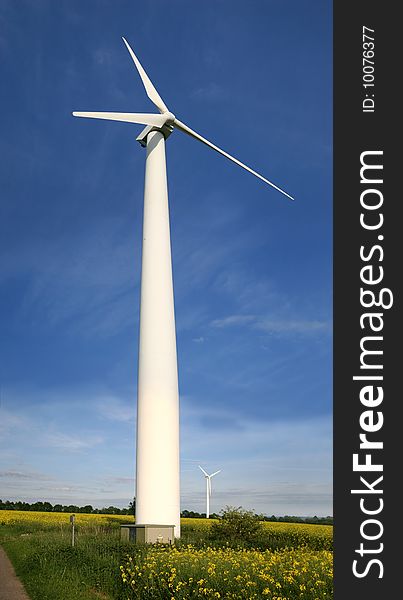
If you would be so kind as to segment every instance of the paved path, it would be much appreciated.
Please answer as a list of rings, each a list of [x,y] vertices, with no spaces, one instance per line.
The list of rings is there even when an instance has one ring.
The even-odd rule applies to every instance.
[[[0,546],[0,600],[30,600],[22,584],[16,575],[13,567],[4,550]]]

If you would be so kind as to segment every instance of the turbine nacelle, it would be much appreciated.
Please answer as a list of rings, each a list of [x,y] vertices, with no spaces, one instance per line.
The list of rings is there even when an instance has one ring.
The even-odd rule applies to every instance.
[[[165,113],[162,114],[167,118],[166,124],[172,124],[173,126],[176,119],[175,115],[171,112],[169,111]]]
[[[166,139],[172,133],[173,129],[178,129],[193,138],[201,142],[218,153],[224,156],[292,200],[295,199],[276,185],[252,169],[212,143],[194,131],[185,124],[178,120],[173,113],[169,110],[149,78],[135,54],[125,38],[122,38],[129,52],[141,78],[146,92],[149,98],[158,109],[161,114],[135,113],[89,112],[73,112],[73,116],[120,121],[143,125],[147,126],[136,139],[144,146],[147,144],[147,135],[154,130],[160,130]]]
[[[147,137],[150,132],[155,131],[160,131],[164,136],[165,140],[169,137],[174,130],[175,115],[168,111],[166,113],[162,113],[160,117],[167,117],[165,122],[161,127],[150,125],[146,126],[137,137],[136,139],[140,144],[141,146],[146,147],[147,145]]]

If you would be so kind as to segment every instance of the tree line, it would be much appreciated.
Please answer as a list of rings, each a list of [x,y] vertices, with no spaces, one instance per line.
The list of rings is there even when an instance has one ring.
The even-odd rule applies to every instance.
[[[72,505],[67,505],[57,504],[53,505],[49,502],[38,501],[38,502],[31,503],[20,501],[2,501],[0,498],[0,510],[15,510],[28,511],[51,512],[81,513],[92,514],[103,514],[124,515],[133,514],[131,508],[131,503],[128,508],[120,508],[113,506],[99,508],[95,508],[91,505],[79,506],[71,504]]]
[[[319,517],[315,516],[311,517],[307,517],[291,516],[287,515],[283,516],[279,516],[271,515],[272,516],[254,514],[256,515],[253,515],[261,521],[278,522],[296,523],[319,524],[333,524],[333,516]],[[181,513],[181,517],[190,518],[206,518],[206,513],[201,513],[193,511],[183,510]],[[215,513],[211,513],[209,518],[216,519],[222,518],[220,517],[222,516]]]

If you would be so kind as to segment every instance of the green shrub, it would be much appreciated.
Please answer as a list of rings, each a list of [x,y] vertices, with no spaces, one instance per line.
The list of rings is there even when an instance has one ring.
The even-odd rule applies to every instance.
[[[231,545],[235,544],[240,545],[244,544],[249,545],[256,543],[260,541],[264,533],[263,525],[260,516],[256,515],[251,511],[246,510],[241,507],[235,508],[228,505],[221,513],[221,518],[213,523],[210,529],[209,536],[212,541],[227,542]]]

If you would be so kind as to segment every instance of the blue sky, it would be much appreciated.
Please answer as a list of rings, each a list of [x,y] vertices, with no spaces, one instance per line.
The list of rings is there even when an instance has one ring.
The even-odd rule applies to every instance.
[[[79,0],[2,0],[0,7],[1,114],[0,295],[1,325],[0,498],[125,507],[133,496],[135,460],[135,410],[142,211],[145,151],[134,141],[142,126],[72,118],[71,110],[150,112],[154,111],[120,36],[126,36],[168,107],[182,121],[295,196],[295,203],[201,144],[176,131],[167,142],[167,152],[181,406],[181,509],[204,510],[204,479],[197,466],[222,471],[213,481],[212,511],[238,504],[267,514],[332,515],[332,347],[332,224],[331,220],[332,98],[332,43],[331,2],[321,0],[189,1]]]

